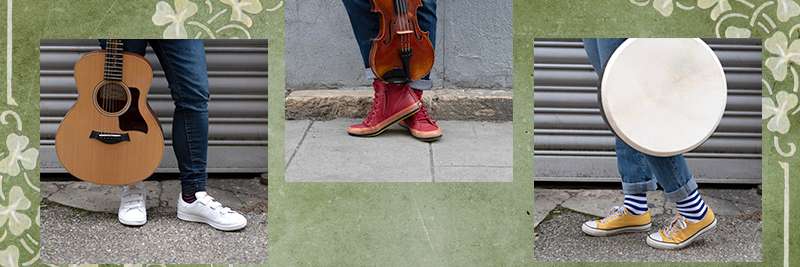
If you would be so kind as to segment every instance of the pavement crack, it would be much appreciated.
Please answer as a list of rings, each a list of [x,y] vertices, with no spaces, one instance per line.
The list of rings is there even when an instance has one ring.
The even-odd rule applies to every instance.
[[[315,121],[311,120],[308,126],[304,132],[302,137],[300,141],[299,141],[292,154],[288,161],[286,162],[285,169],[288,169],[288,167],[291,163],[300,147],[303,143],[310,129],[313,125]]]
[[[158,182],[160,191],[159,192],[158,201],[158,205],[159,207],[163,207],[166,205],[163,205],[162,200],[162,196],[164,191],[163,182],[159,182],[161,181]]]
[[[429,143],[429,150],[430,166],[432,182],[436,182],[435,178],[434,159],[433,154],[432,143]]]

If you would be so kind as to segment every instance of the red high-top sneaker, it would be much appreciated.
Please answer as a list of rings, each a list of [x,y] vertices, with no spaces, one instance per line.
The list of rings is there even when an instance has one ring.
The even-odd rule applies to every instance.
[[[442,135],[441,129],[436,125],[436,121],[431,120],[423,104],[418,112],[399,123],[400,125],[409,129],[412,135],[419,140],[424,141],[432,142],[440,139]],[[421,101],[423,92],[424,91],[411,89]]]
[[[375,95],[371,111],[367,118],[360,124],[352,125],[348,127],[348,133],[353,136],[370,137],[375,136],[381,133],[390,126],[416,113],[421,108],[421,103],[418,97],[413,93],[407,84],[389,84],[376,79],[373,84]]]

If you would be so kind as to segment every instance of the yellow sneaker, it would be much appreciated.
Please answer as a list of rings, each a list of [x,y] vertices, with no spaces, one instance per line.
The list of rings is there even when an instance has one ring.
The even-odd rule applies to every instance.
[[[589,221],[585,222],[582,226],[583,232],[589,235],[596,236],[606,236],[624,232],[636,232],[649,230],[651,226],[651,218],[649,210],[641,215],[634,215],[629,213],[624,207],[618,206],[614,206],[610,212],[609,216],[601,220]]]
[[[667,226],[658,232],[650,234],[647,240],[647,244],[654,248],[663,249],[681,249],[687,246],[704,233],[712,229],[716,226],[716,220],[714,214],[709,207],[706,214],[699,222],[695,223],[689,222],[684,217],[679,214],[667,221]]]

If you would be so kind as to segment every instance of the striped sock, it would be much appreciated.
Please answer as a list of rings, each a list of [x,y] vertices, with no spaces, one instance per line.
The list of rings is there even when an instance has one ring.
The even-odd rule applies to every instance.
[[[704,202],[695,189],[688,197],[676,203],[678,213],[685,217],[689,222],[696,223],[700,221],[705,215],[708,209],[708,207]]]
[[[194,193],[189,193],[191,194],[182,194],[182,198],[184,202],[189,203],[193,203],[196,199],[196,197]]]
[[[623,205],[630,214],[636,215],[640,215],[648,211],[647,201],[646,194],[642,193],[643,194],[626,194],[625,199]]]

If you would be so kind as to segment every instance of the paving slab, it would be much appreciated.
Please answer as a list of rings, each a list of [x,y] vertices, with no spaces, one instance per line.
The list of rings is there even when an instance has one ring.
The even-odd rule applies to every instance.
[[[176,180],[167,180],[161,182],[162,190],[162,194],[160,198],[160,202],[162,206],[169,207],[177,208],[178,200],[180,196],[181,189],[180,185],[180,181]]]
[[[107,186],[84,182],[41,182],[41,188],[46,189],[48,194],[41,194],[41,199],[62,205],[92,212],[117,213],[123,186]],[[233,209],[240,209],[267,202],[267,187],[259,183],[258,178],[236,179],[224,179],[212,178],[207,181],[207,192],[218,201]],[[162,181],[144,181],[147,192],[147,208],[166,207],[177,207],[178,198],[180,194],[180,180],[164,180]]]
[[[65,187],[72,182],[49,182],[47,183],[40,183],[40,197],[42,198],[46,198],[48,197],[59,190]]]
[[[567,190],[539,189],[535,189],[534,196],[534,226],[538,226],[541,221],[554,209],[559,205],[572,196]]]
[[[621,190],[581,190],[565,201],[561,205],[566,208],[580,212],[597,216],[603,217],[607,216],[610,209],[614,206],[622,205],[625,196],[621,192]]]
[[[308,128],[307,121],[287,122],[287,136],[291,134],[295,140],[286,142],[287,155],[286,182],[382,182],[513,182],[513,153],[512,122],[448,121],[439,121],[444,137],[438,141],[430,143],[421,142],[412,137],[405,128],[396,125],[389,128],[379,136],[368,138],[361,138],[350,136],[346,133],[347,126],[359,123],[361,119],[338,119],[329,121],[313,121]],[[308,130],[300,132],[304,124]],[[306,136],[298,141],[296,136]]]
[[[426,182],[432,181],[430,165],[430,151],[428,143],[421,142],[410,136],[404,128],[395,125],[378,136],[370,138],[361,138],[348,135],[346,130],[349,125],[360,123],[358,119],[339,119],[328,121],[315,121],[307,133],[303,143],[286,169],[285,176],[287,182]]]
[[[95,212],[118,213],[120,198],[123,190],[121,186],[112,186],[102,185],[86,182],[69,182],[66,186],[46,197],[50,201],[60,204],[72,207]],[[146,205],[149,207],[155,207],[159,206],[159,199],[161,188],[157,181],[145,181],[144,186],[147,191],[147,196]],[[46,185],[51,182],[41,182]]]
[[[433,157],[435,166],[476,166],[513,167],[513,122],[500,122],[450,121],[441,121],[437,123],[443,131],[443,138],[436,142],[431,143],[434,152]]]

